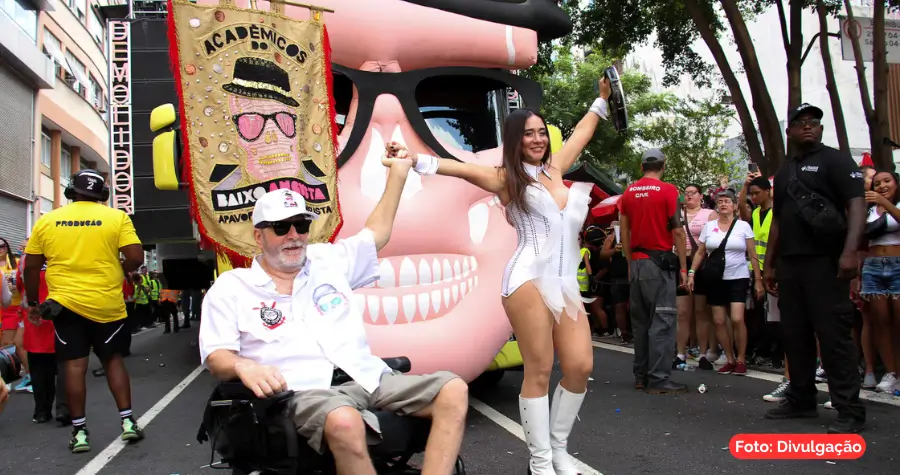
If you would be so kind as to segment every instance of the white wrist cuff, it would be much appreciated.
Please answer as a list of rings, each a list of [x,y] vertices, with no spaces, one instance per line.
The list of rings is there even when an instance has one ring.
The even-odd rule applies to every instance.
[[[416,164],[414,167],[415,172],[421,175],[435,175],[439,166],[440,160],[438,157],[421,154],[417,156]]]
[[[595,113],[603,119],[608,119],[608,103],[605,99],[601,98],[597,98],[590,107],[589,111]]]

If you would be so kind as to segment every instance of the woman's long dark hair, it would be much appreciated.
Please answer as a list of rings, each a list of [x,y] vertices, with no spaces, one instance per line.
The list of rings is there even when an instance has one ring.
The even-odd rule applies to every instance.
[[[12,251],[12,249],[9,244],[4,238],[0,238],[0,242],[4,244],[7,250],[7,260],[9,264],[12,269],[16,269],[18,263],[16,258]]]
[[[513,111],[508,117],[505,123],[502,137],[503,143],[503,149],[502,153],[503,159],[502,167],[505,171],[505,187],[510,200],[507,206],[515,205],[521,209],[525,210],[525,192],[528,186],[536,180],[527,174],[523,166],[523,156],[522,143],[525,132],[525,125],[528,119],[534,116],[540,118],[546,130],[546,121],[539,113],[530,109],[524,108]],[[541,163],[545,165],[549,163],[551,154],[548,135],[548,142]],[[511,225],[515,226],[507,212],[507,220]]]

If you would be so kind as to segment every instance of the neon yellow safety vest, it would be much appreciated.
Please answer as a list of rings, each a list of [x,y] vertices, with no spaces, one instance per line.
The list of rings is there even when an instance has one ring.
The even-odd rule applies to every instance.
[[[587,292],[590,290],[588,273],[586,267],[583,262],[586,254],[590,259],[590,250],[586,248],[581,248],[580,252],[581,260],[582,261],[579,267],[577,275],[577,279],[579,286],[581,292]]]
[[[773,211],[770,209],[762,223],[760,223],[760,208],[756,208],[752,214],[752,221],[754,236],[755,248],[759,261],[759,265],[761,272],[764,268],[765,256],[767,248],[767,244],[769,235]]]
[[[159,301],[161,286],[159,281],[154,279],[149,281],[150,287],[150,299]]]
[[[138,286],[135,286],[135,303],[143,305],[149,304],[149,298],[148,294],[144,291],[142,287]]]

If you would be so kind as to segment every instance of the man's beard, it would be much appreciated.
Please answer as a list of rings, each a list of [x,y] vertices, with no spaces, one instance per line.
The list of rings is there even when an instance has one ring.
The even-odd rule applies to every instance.
[[[283,243],[279,246],[265,249],[263,257],[269,265],[275,269],[282,271],[297,271],[301,269],[305,263],[306,259],[305,251],[307,245],[299,240],[291,240]],[[287,255],[284,251],[288,249],[299,249],[301,251],[292,255]]]

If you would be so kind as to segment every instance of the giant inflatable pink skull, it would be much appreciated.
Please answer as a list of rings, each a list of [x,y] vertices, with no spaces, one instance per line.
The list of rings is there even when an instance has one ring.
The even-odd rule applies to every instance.
[[[500,300],[501,275],[516,245],[516,234],[507,222],[495,197],[459,179],[437,176],[422,177],[412,172],[407,181],[390,243],[380,253],[381,278],[375,285],[357,291],[354,298],[365,319],[372,349],[379,356],[409,356],[414,374],[449,369],[470,381],[483,372],[512,333]],[[311,2],[336,11],[323,15],[331,41],[333,63],[357,71],[387,75],[439,67],[457,66],[512,70],[529,68],[537,59],[538,33],[532,29],[504,24],[502,9],[513,12],[519,24],[537,21],[534,3],[549,4],[551,0],[523,0],[520,4],[491,0],[316,0]],[[344,124],[339,136],[340,151],[339,194],[344,222],[339,238],[358,233],[384,190],[387,170],[380,164],[385,142],[396,141],[407,145],[413,152],[439,155],[415,129],[398,97],[389,91],[375,91],[374,103],[360,104],[360,85],[335,70],[335,92],[339,124]],[[497,124],[481,124],[479,134],[489,139],[494,134],[493,147],[477,149],[464,145],[464,134],[438,113],[437,119],[428,120],[432,144],[436,142],[457,159],[498,166],[501,161]],[[424,102],[423,96],[453,98],[467,82],[456,77],[454,81],[432,82],[430,91],[407,91]],[[555,37],[569,20],[553,5],[538,5],[556,14]],[[311,18],[308,10],[287,5],[285,14],[298,19]],[[354,127],[360,128],[351,150],[346,150]],[[361,108],[366,109],[367,123],[359,123]],[[249,0],[236,0],[238,5],[247,9]],[[268,9],[268,2],[260,0],[257,8]],[[218,3],[214,0],[199,0],[201,4]]]

